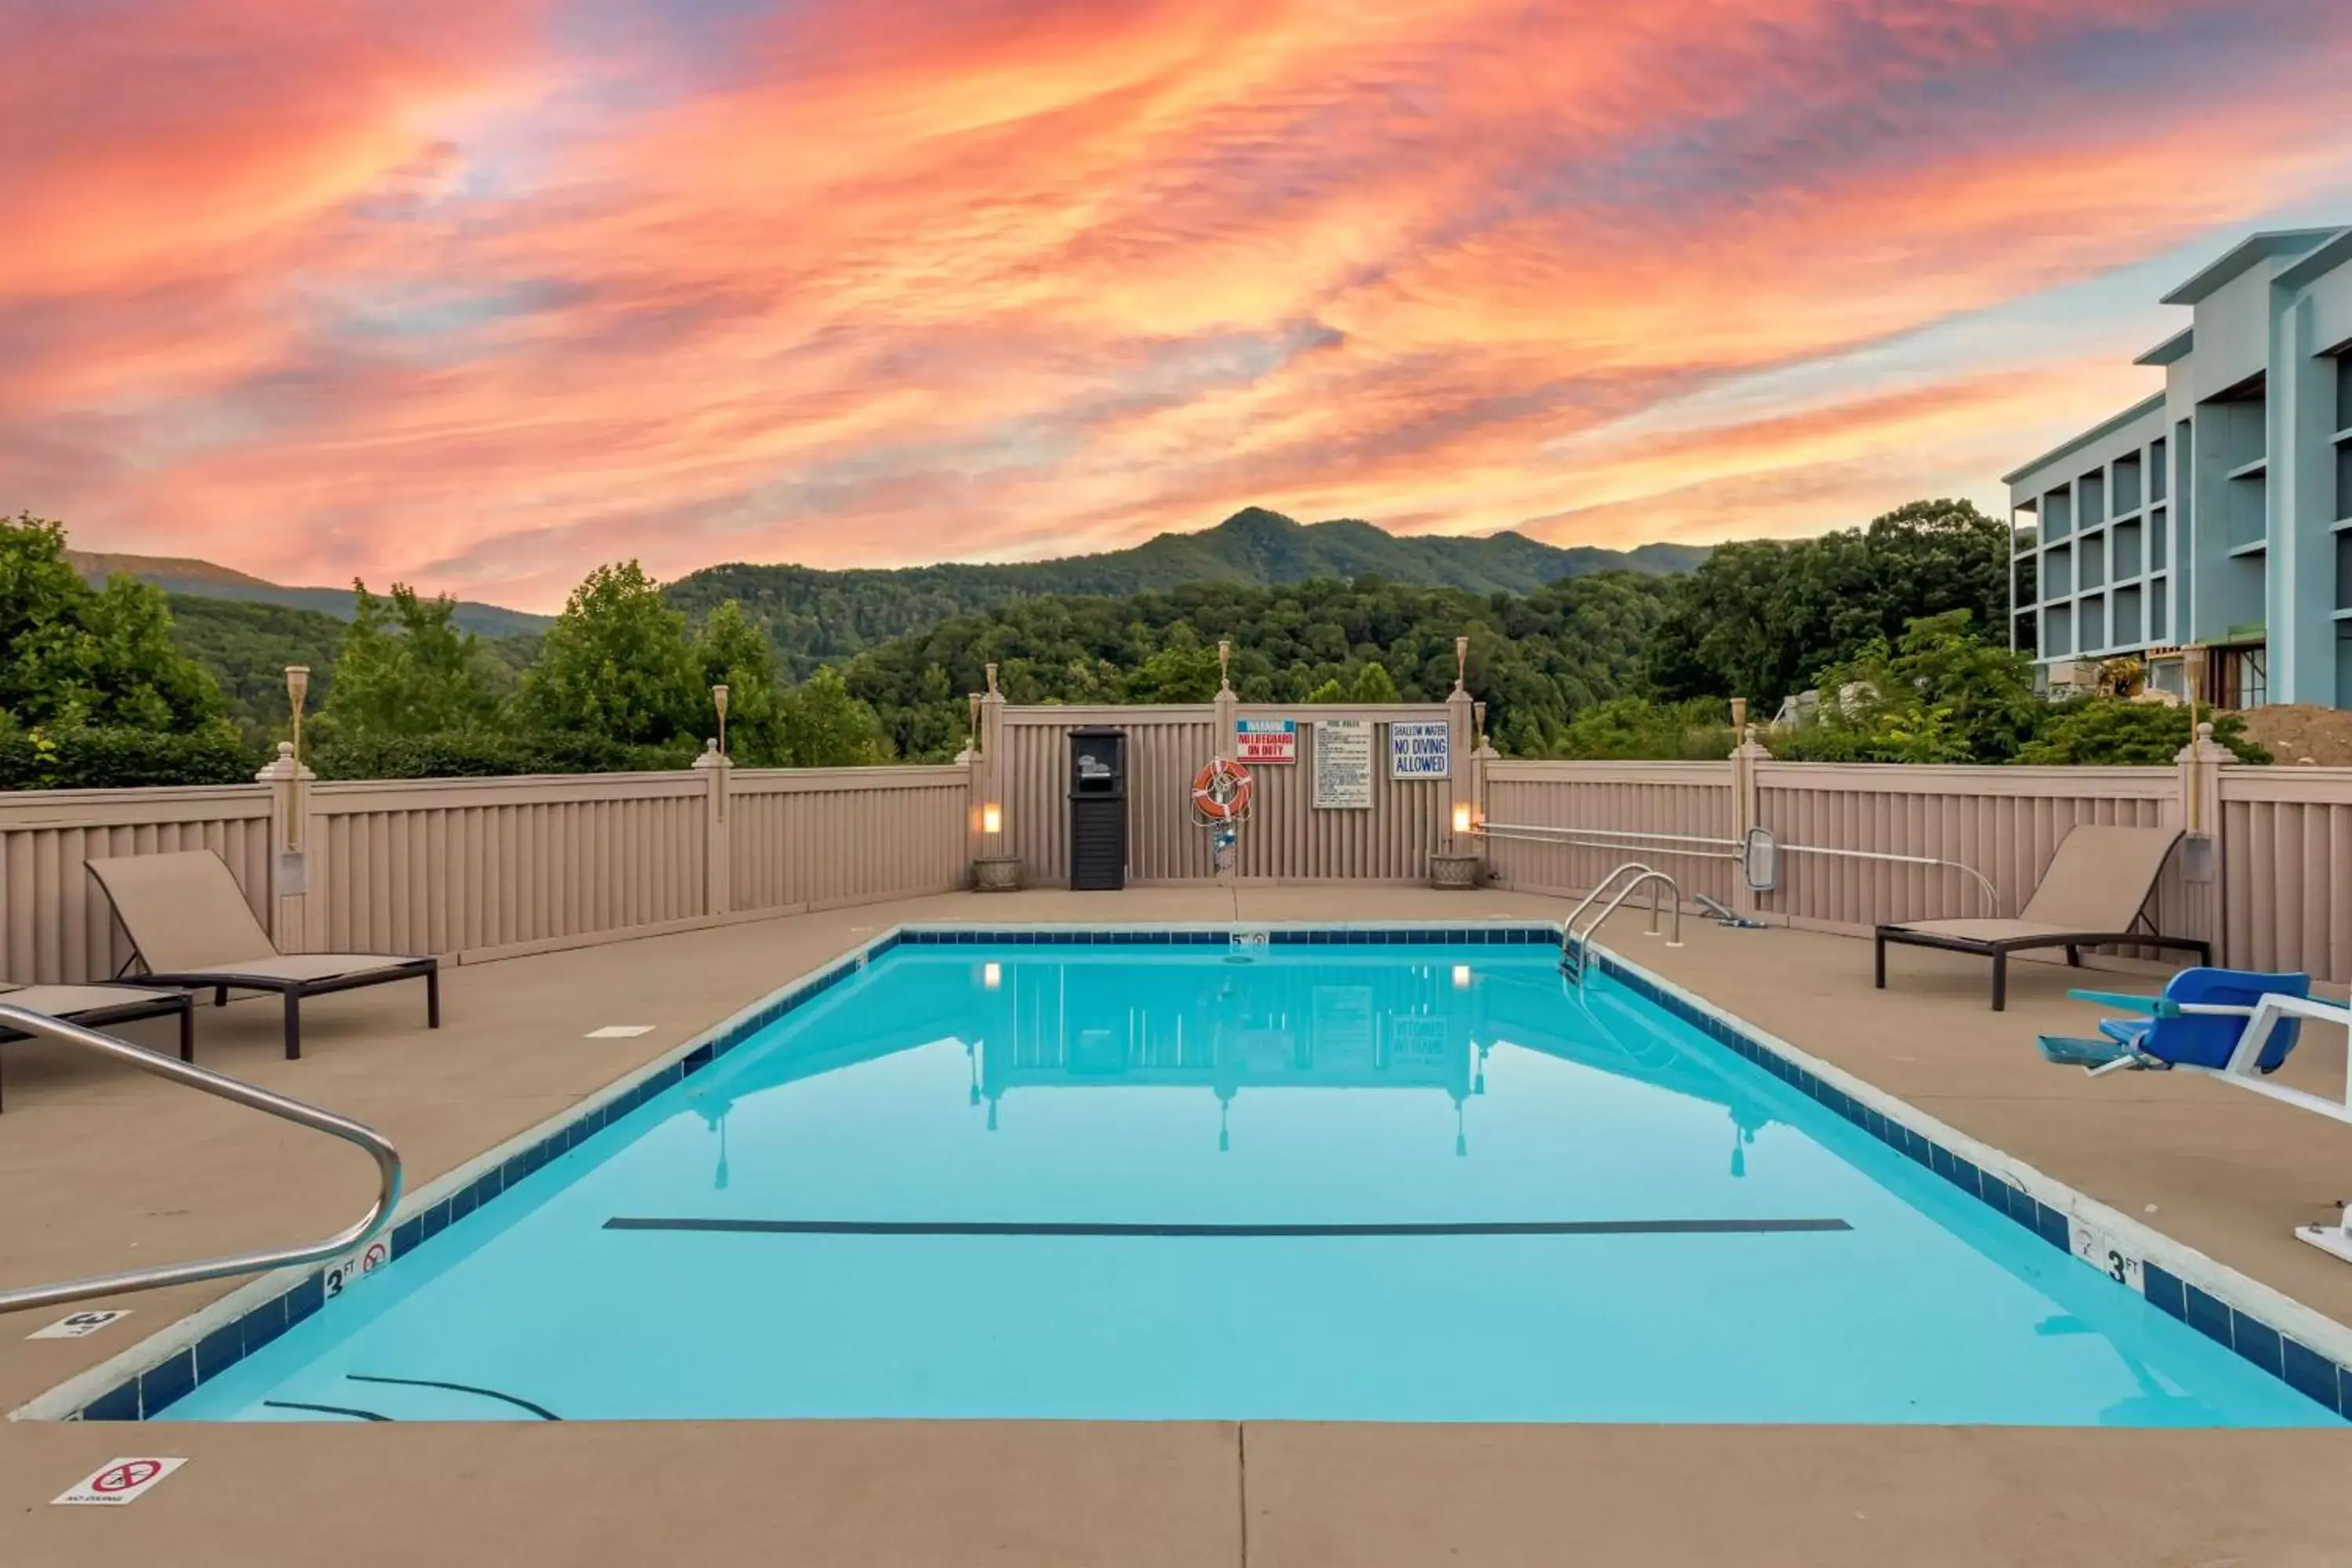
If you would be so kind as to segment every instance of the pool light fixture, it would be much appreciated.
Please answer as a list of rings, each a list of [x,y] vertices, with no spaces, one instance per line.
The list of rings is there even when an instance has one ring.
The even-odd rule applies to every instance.
[[[992,990],[999,989],[1002,980],[1002,968],[999,963],[991,961],[984,963],[982,969],[982,982],[985,988]]]
[[[1452,970],[1452,978],[1454,988],[1465,990],[1470,987],[1472,980],[1472,971],[1468,964],[1454,964]]]

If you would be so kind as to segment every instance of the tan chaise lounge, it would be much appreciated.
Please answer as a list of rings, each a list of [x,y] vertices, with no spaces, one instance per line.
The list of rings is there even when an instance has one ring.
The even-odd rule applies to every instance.
[[[2062,841],[2033,895],[2015,920],[1966,919],[1878,925],[1874,934],[1876,988],[1885,989],[1889,942],[1983,954],[1992,959],[1991,1008],[2005,1009],[2008,956],[2014,952],[2063,947],[2069,964],[2079,966],[2081,948],[2126,944],[2194,952],[2200,964],[2210,964],[2210,945],[2203,940],[2161,935],[2146,918],[2145,908],[2180,832],[2175,828],[2078,825]]]
[[[50,1017],[94,1027],[108,1024],[176,1015],[179,1021],[179,1056],[183,1061],[194,1061],[193,997],[184,991],[154,990],[115,984],[44,984],[16,986],[0,984],[0,1004]],[[28,1036],[0,1022],[0,1042],[26,1039]]]
[[[210,849],[89,860],[87,869],[104,889],[134,950],[144,978],[156,984],[214,989],[217,1005],[234,989],[276,992],[283,996],[285,1054],[289,1060],[299,1057],[299,1003],[304,997],[415,978],[426,984],[428,1027],[439,1027],[438,964],[435,958],[381,954],[280,953],[257,921],[226,863]]]

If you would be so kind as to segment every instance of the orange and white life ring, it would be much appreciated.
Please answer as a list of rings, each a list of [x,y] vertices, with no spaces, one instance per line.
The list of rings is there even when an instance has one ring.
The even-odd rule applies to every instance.
[[[1255,788],[1251,774],[1239,763],[1221,756],[1203,765],[1195,775],[1191,794],[1195,809],[1206,819],[1213,822],[1236,821],[1245,815]]]

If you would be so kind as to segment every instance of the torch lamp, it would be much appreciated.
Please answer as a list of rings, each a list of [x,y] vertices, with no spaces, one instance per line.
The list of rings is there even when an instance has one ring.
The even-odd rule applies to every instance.
[[[719,748],[722,756],[726,754],[726,724],[730,694],[730,688],[725,684],[716,684],[711,687],[711,695],[717,716]]]
[[[289,702],[293,769],[293,777],[288,787],[296,793],[297,808],[289,812],[287,826],[287,847],[289,851],[300,847],[300,827],[303,812],[299,806],[302,762],[302,726],[310,671],[306,665],[285,666],[284,674]]]

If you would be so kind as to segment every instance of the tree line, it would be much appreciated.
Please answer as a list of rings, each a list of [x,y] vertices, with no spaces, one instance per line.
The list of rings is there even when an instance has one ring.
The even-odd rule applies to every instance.
[[[2009,529],[1964,501],[1937,500],[1813,539],[1724,545],[1682,577],[1612,571],[1567,578],[1523,594],[1406,584],[1371,574],[1265,585],[1215,579],[1117,595],[1036,595],[939,618],[792,677],[769,635],[731,598],[682,610],[633,562],[597,568],[551,627],[530,638],[486,638],[454,626],[454,601],[358,585],[348,626],[314,612],[172,597],[119,578],[94,589],[65,562],[61,527],[28,516],[0,524],[0,786],[22,787],[246,779],[285,730],[284,663],[314,668],[311,761],[329,776],[399,777],[682,767],[718,731],[711,688],[727,686],[729,752],[749,765],[811,766],[952,757],[990,663],[1010,701],[1067,704],[1207,701],[1217,689],[1219,640],[1232,644],[1231,680],[1244,701],[1441,701],[1455,680],[1455,637],[1469,637],[1467,679],[1503,752],[1524,757],[1721,757],[1732,745],[1727,698],[1746,696],[1759,720],[1799,690],[1826,693],[1811,719],[1769,742],[1784,757],[1883,762],[2162,762],[2188,740],[2181,710],[2103,697],[2050,703],[2034,692],[2030,657],[2007,646]]]

